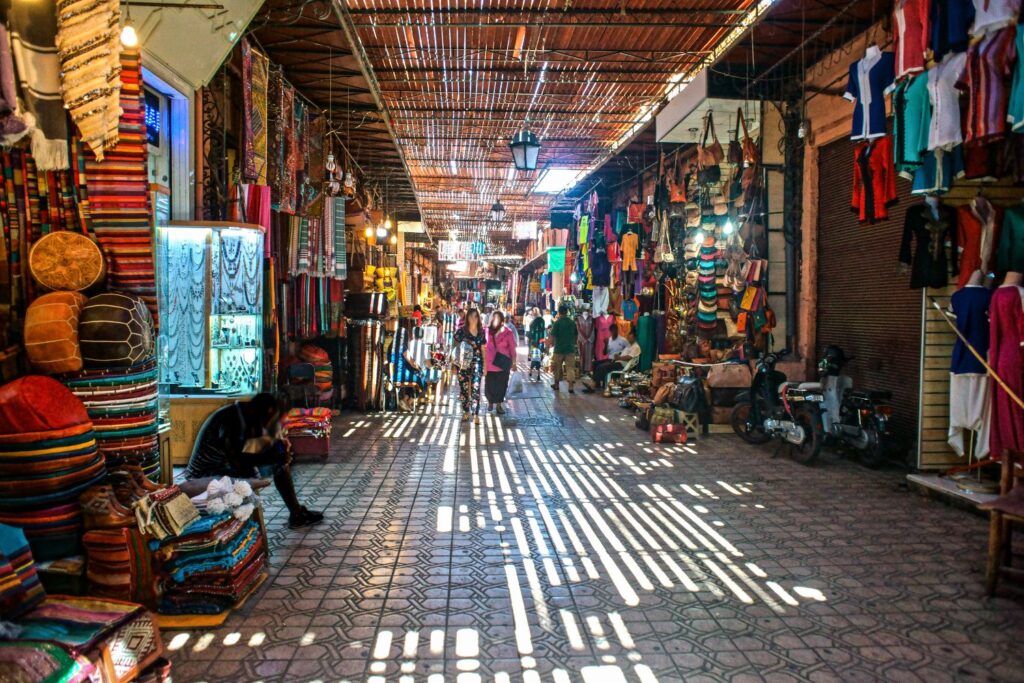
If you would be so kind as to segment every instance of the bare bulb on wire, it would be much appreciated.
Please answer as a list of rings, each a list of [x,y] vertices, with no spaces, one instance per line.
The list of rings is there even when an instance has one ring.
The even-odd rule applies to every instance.
[[[120,36],[120,41],[124,47],[133,48],[139,45],[138,35],[131,19],[127,19],[124,26],[121,31]]]

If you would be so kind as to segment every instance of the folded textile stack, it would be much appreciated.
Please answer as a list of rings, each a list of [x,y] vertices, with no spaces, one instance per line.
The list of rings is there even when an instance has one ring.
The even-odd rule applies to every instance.
[[[299,408],[291,409],[286,416],[283,423],[290,437],[301,436],[319,438],[329,437],[332,424],[332,410],[320,407],[307,409]]]
[[[98,451],[92,424],[82,403],[58,381],[43,376],[26,376],[0,387],[0,522],[23,529],[38,560],[56,559],[79,552],[82,529],[82,515],[78,497],[84,490],[106,477],[102,454]]]
[[[0,524],[0,619],[18,639],[0,641],[0,681],[107,681],[120,683],[133,680],[156,663],[163,649],[160,634],[152,615],[139,604],[91,597],[47,596],[38,581],[36,565],[23,533],[17,529]],[[11,569],[20,581],[16,586],[10,581]],[[166,669],[167,663],[161,659],[160,670]]]
[[[310,344],[301,346],[299,357],[302,361],[313,365],[315,374],[313,382],[318,392],[318,398],[320,402],[328,402],[333,396],[333,367],[328,353],[320,347]]]
[[[218,614],[236,605],[262,580],[266,567],[267,549],[265,532],[259,514],[241,521],[228,511],[220,514],[204,516],[190,525],[183,533],[162,543],[151,542],[154,553],[161,560],[160,575],[162,594],[158,610],[164,614]]]
[[[157,431],[158,425],[157,369],[155,356],[148,356],[133,365],[94,368],[63,376],[62,381],[84,404],[93,424],[99,449],[105,459],[107,468],[111,470],[125,463],[140,465],[151,480],[158,481],[160,477],[160,458]]]
[[[200,518],[200,513],[190,499],[175,485],[161,490],[153,492],[135,503],[134,508],[139,528],[159,540],[178,536],[194,522]]]
[[[147,166],[148,149],[147,145],[140,56],[138,50],[123,50],[120,55],[122,88],[120,94],[120,105],[123,112],[118,121],[118,144],[107,152],[102,161],[94,159],[91,153],[76,150],[80,194],[84,199],[79,205],[108,260],[108,286],[141,296],[156,319],[157,313],[155,278]]]

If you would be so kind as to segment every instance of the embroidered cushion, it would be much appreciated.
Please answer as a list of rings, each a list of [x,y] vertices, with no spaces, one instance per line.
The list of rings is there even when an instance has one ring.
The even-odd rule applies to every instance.
[[[131,365],[152,354],[154,350],[154,327],[151,314],[142,299],[133,295],[117,292],[99,294],[89,299],[81,313],[79,321],[79,342],[85,366]]]
[[[37,371],[47,374],[75,372],[82,368],[82,359],[78,337],[79,315],[87,300],[85,296],[77,292],[52,292],[38,298],[30,304],[26,312],[24,332],[24,344],[29,361]]]

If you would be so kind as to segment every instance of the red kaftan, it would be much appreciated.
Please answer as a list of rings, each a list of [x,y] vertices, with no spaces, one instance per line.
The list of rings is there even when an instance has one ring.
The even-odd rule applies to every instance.
[[[1024,395],[1024,354],[1020,345],[1024,339],[1024,304],[1022,300],[1024,288],[1014,285],[1006,285],[996,289],[992,296],[989,310],[990,320],[990,340],[989,361],[993,369],[1018,396]],[[990,442],[990,452],[993,458],[1000,458],[1006,450],[1024,450],[1024,412],[996,382],[991,382],[992,404]]]

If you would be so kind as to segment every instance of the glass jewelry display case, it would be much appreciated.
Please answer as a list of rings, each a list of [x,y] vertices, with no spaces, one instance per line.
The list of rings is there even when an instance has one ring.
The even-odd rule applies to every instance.
[[[241,223],[211,222],[168,223],[157,230],[157,270],[160,319],[159,353],[160,383],[168,395],[203,395],[246,396],[258,393],[262,388],[263,300],[263,275],[264,233],[260,226]]]

